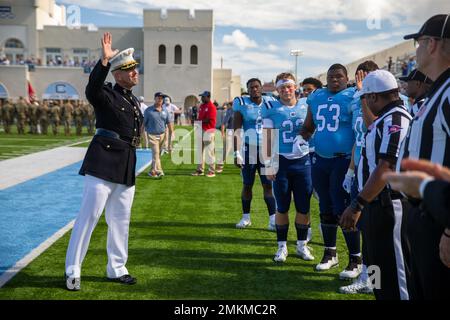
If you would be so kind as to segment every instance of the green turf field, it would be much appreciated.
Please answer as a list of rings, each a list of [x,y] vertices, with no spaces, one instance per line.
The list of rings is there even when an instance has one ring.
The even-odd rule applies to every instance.
[[[72,128],[70,136],[64,136],[64,127],[59,127],[59,134],[54,136],[50,128],[47,135],[37,134],[27,134],[19,135],[15,126],[11,126],[12,132],[11,134],[5,134],[2,128],[0,132],[0,160],[3,160],[41,151],[62,146],[69,145],[77,142],[81,142],[88,140],[92,137],[87,133],[87,129],[83,128],[82,136],[75,136],[75,128]],[[25,132],[29,132],[27,127]],[[84,146],[81,143],[79,146]]]
[[[213,178],[190,176],[196,165],[174,166],[167,155],[162,158],[166,176],[161,180],[153,180],[143,173],[138,177],[130,227],[128,268],[131,274],[138,278],[138,283],[132,287],[108,282],[105,277],[106,262],[106,239],[107,227],[103,216],[92,236],[90,247],[83,265],[80,292],[66,292],[63,278],[65,254],[70,234],[68,233],[22,271],[0,290],[0,299],[200,299],[373,299],[372,295],[342,295],[337,292],[338,287],[349,283],[338,280],[338,273],[347,265],[347,256],[341,231],[338,238],[338,249],[341,260],[339,268],[323,273],[318,273],[313,270],[314,265],[320,260],[323,248],[318,230],[318,203],[313,199],[312,210],[313,239],[311,245],[316,258],[315,262],[305,262],[295,256],[295,232],[292,207],[288,246],[290,254],[285,264],[275,264],[272,259],[277,247],[275,233],[266,230],[268,219],[260,185],[255,184],[252,207],[252,227],[244,230],[235,229],[235,223],[241,218],[241,204],[240,200],[241,180],[238,169],[232,166],[226,166],[224,172]]]

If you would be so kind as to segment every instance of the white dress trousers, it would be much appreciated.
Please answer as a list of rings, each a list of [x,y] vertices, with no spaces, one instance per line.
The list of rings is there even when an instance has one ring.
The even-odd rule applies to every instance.
[[[125,185],[110,182],[86,174],[82,201],[80,211],[76,219],[72,232],[67,252],[65,265],[66,275],[73,277],[81,277],[81,266],[88,249],[89,244],[92,233],[104,209],[106,208],[105,213],[106,221],[108,225],[107,244],[107,253],[108,257],[107,272],[107,278],[117,278],[129,273],[125,266],[128,256],[128,240],[131,209],[135,191],[135,186],[130,187]]]

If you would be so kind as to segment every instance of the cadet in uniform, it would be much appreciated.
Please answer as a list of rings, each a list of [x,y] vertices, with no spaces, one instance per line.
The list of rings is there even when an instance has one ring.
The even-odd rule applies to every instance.
[[[29,104],[28,109],[29,126],[30,128],[29,133],[33,134],[37,134],[38,115],[38,111],[39,103],[36,101],[34,101]]]
[[[47,101],[43,101],[39,106],[39,122],[42,134],[47,135],[48,131],[49,117],[49,110],[48,103]]]
[[[72,121],[72,117],[74,112],[74,108],[72,104],[71,104],[69,100],[68,100],[62,105],[61,112],[61,116],[64,126],[64,131],[66,136],[70,135],[72,133],[70,132]]]
[[[83,117],[84,113],[83,108],[81,104],[81,101],[79,101],[75,106],[74,111],[73,111],[76,129],[76,135],[80,136],[82,133],[82,127]]]
[[[60,114],[61,112],[60,107],[57,101],[53,101],[53,104],[50,110],[51,119],[52,127],[53,134],[56,135],[58,134],[58,128],[60,124]]]
[[[14,108],[12,104],[10,99],[7,99],[3,105],[2,110],[2,117],[4,129],[5,133],[10,133],[10,127],[13,122]]]
[[[91,72],[85,93],[89,101],[93,106],[96,114],[96,134],[90,144],[79,174],[85,176],[84,194],[80,211],[74,225],[68,247],[65,266],[66,280],[66,286],[68,290],[80,290],[81,265],[87,252],[91,235],[104,209],[108,226],[107,247],[108,262],[106,270],[108,280],[130,285],[136,283],[136,279],[130,275],[125,265],[128,258],[128,238],[131,209],[135,191],[136,148],[140,143],[140,130],[143,120],[138,101],[130,89],[138,83],[137,63],[132,56],[134,49],[130,48],[119,53],[111,48],[112,38],[110,33],[104,33],[102,40],[102,57]],[[115,85],[104,83],[110,70],[116,81]]]
[[[84,107],[85,105],[85,114],[87,118],[88,132],[89,135],[91,135],[94,133],[95,119],[95,115],[94,110],[91,104],[85,102]]]
[[[23,97],[20,97],[18,102],[15,105],[15,113],[17,121],[16,123],[17,127],[17,130],[18,134],[25,134],[24,129],[27,116],[27,110],[28,108],[25,101]]]

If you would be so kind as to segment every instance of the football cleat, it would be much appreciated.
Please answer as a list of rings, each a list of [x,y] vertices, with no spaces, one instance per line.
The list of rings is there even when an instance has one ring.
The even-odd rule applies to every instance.
[[[67,290],[72,291],[79,291],[80,289],[80,282],[81,282],[80,278],[73,277],[67,276],[65,273],[66,286]]]
[[[236,228],[241,229],[247,228],[247,227],[251,226],[251,220],[249,219],[243,218],[236,224]]]
[[[358,278],[362,271],[362,260],[360,256],[356,256],[350,255],[349,260],[348,266],[339,274],[339,278],[342,280],[352,280]]]
[[[269,221],[268,228],[266,228],[270,231],[276,231],[276,224]]]
[[[215,175],[216,177],[215,172],[211,171],[208,171],[208,174],[207,172],[206,177],[215,177]]]
[[[329,249],[325,249],[324,251],[324,255],[320,263],[316,265],[315,270],[318,271],[323,271],[328,270],[334,267],[338,266],[339,262],[338,261],[338,257],[336,251],[336,250]]]
[[[285,262],[288,255],[287,247],[283,246],[281,248],[280,246],[276,253],[273,259],[276,262]]]
[[[190,175],[195,176],[200,176],[204,175],[204,171],[200,170],[197,170]]]
[[[296,254],[302,259],[306,261],[312,261],[314,260],[314,256],[311,254],[310,249],[307,245],[297,245]]]
[[[306,241],[309,242],[311,241],[312,237],[312,229],[310,226],[308,229],[308,232]]]
[[[369,294],[373,294],[373,290],[371,284],[367,281],[362,280],[359,278],[352,284],[347,286],[343,286],[339,288],[339,293],[346,294],[356,294],[360,293]]]

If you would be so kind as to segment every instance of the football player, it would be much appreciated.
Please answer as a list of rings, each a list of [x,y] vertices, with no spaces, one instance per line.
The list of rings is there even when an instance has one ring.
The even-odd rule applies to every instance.
[[[296,211],[295,225],[297,233],[297,253],[302,259],[310,261],[314,259],[307,244],[307,237],[310,224],[308,213],[310,209],[310,200],[312,192],[311,169],[308,143],[303,139],[298,139],[297,134],[302,127],[307,113],[307,106],[296,99],[295,92],[297,87],[295,77],[288,72],[277,75],[276,82],[277,91],[280,97],[280,101],[269,101],[265,103],[266,107],[263,111],[264,143],[266,143],[269,160],[265,162],[268,168],[278,168],[273,172],[268,174],[268,178],[274,181],[274,191],[277,204],[276,225],[278,248],[273,260],[277,262],[284,262],[288,256],[287,241],[289,226],[289,218],[288,213],[293,195]]]
[[[241,168],[241,173],[243,184],[241,195],[243,215],[241,219],[236,225],[237,228],[245,228],[251,225],[250,212],[252,197],[252,190],[255,180],[256,172],[258,172],[263,189],[264,197],[267,206],[269,217],[268,229],[275,232],[275,217],[276,205],[272,187],[272,182],[268,180],[266,176],[261,174],[262,164],[258,155],[260,150],[262,135],[262,111],[264,102],[275,100],[274,98],[267,96],[262,96],[262,85],[260,80],[255,77],[247,81],[247,88],[249,96],[236,97],[233,102],[234,120],[234,128],[235,132],[234,139],[234,157],[235,165]],[[244,139],[242,142],[242,135]]]
[[[354,87],[347,88],[348,77],[346,68],[340,64],[333,64],[327,72],[327,87],[310,94],[307,100],[308,107],[308,114],[301,131],[302,137],[307,140],[315,133],[315,154],[312,159],[312,176],[314,188],[318,192],[321,227],[325,247],[322,260],[316,266],[316,271],[323,271],[339,265],[336,247],[336,241],[339,218],[350,202],[350,198],[341,185],[349,166],[355,138],[352,128],[352,115],[350,107],[355,91]],[[362,265],[360,247],[360,233],[356,231],[344,231],[344,236],[349,252],[349,264],[340,274],[340,279],[349,279],[356,278],[361,271]]]

